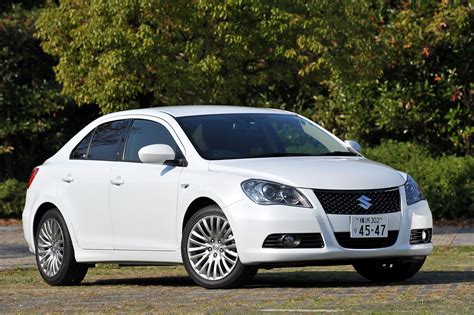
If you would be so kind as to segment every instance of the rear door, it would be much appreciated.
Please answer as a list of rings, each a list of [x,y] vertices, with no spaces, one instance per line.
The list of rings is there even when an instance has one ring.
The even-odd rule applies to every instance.
[[[70,210],[71,220],[78,244],[82,249],[113,249],[113,233],[109,203],[110,173],[112,166],[118,158],[124,142],[124,132],[128,124],[129,120],[115,120],[98,126],[81,141],[71,153],[69,161],[65,162],[58,187],[58,195],[65,207]]]
[[[110,202],[115,239],[115,249],[120,250],[176,250],[177,246],[176,223],[176,216],[177,198],[180,175],[183,168],[178,166],[147,164],[142,163],[139,159],[138,152],[142,147],[153,144],[166,144],[171,146],[178,155],[182,155],[177,139],[171,127],[161,120],[156,121],[140,119],[136,119],[132,123],[125,147],[122,161],[115,163],[111,172]]]

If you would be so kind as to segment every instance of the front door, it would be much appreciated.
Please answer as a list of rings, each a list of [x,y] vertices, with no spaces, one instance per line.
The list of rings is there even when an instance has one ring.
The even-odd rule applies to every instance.
[[[171,146],[177,153],[182,154],[170,131],[164,124],[149,120],[135,119],[133,123],[126,143],[122,159],[112,167],[110,179],[110,203],[114,233],[115,250],[176,250],[177,246],[176,223],[176,212],[179,181],[182,167],[142,163],[138,156],[138,152],[142,147],[153,144],[166,144]]]

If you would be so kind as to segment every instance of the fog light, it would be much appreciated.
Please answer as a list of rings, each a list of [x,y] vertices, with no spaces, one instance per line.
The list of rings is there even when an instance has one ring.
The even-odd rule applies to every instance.
[[[425,229],[423,229],[421,234],[421,238],[424,243],[425,243],[429,242],[430,238],[430,235],[429,230]]]
[[[282,239],[283,246],[289,248],[295,247],[299,245],[300,241],[300,240],[292,235],[285,235]]]

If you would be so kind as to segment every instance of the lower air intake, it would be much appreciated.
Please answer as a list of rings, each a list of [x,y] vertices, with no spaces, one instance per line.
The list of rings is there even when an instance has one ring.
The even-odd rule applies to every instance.
[[[382,248],[387,247],[394,245],[398,237],[399,231],[388,231],[388,237],[382,238],[350,238],[350,232],[338,232],[334,233],[334,234],[339,245],[345,248],[362,249]]]

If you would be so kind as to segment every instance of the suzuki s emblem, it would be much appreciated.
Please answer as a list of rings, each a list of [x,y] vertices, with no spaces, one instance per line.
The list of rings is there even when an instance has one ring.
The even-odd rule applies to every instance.
[[[367,210],[368,209],[372,206],[372,203],[369,202],[373,200],[365,195],[362,195],[356,200],[359,201],[359,206]]]

